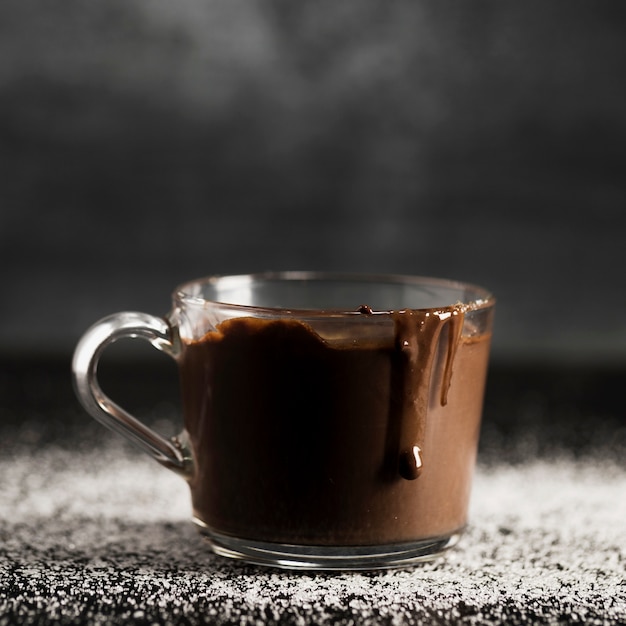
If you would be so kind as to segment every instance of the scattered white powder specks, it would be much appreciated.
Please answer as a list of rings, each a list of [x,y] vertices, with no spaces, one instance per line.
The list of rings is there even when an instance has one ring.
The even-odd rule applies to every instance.
[[[50,446],[32,455],[18,452],[0,459],[0,626],[16,623],[186,623],[471,624],[572,623],[608,625],[626,623],[626,468],[602,461],[557,459],[550,461],[531,461],[523,466],[496,465],[477,469],[471,509],[471,525],[459,546],[442,559],[407,570],[334,574],[292,573],[237,564],[212,555],[189,521],[190,509],[186,483],[143,456],[105,446],[99,451],[70,453]]]

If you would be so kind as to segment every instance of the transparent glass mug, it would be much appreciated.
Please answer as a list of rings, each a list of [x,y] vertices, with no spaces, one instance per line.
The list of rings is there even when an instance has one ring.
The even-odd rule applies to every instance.
[[[74,384],[79,399],[90,415],[135,443],[162,464],[182,475],[190,486],[194,519],[216,553],[258,564],[307,569],[366,569],[404,566],[434,557],[457,542],[465,525],[478,441],[495,299],[484,289],[466,284],[422,277],[351,275],[293,272],[204,278],[184,284],[174,292],[172,310],[165,318],[125,311],[98,321],[80,340],[73,359]],[[178,361],[185,429],[170,441],[143,424],[103,394],[97,380],[97,363],[104,348],[113,341],[131,337],[143,338]]]

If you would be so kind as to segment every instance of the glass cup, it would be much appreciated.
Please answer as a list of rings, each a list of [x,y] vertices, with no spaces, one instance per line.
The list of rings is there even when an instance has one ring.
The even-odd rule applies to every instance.
[[[204,278],[181,285],[173,295],[173,308],[165,318],[134,312],[120,312],[95,323],[80,340],[73,359],[75,391],[86,410],[97,420],[131,440],[165,466],[183,475],[190,487],[194,520],[217,554],[259,564],[296,569],[369,569],[405,566],[434,557],[456,543],[465,527],[479,433],[495,298],[482,288],[457,282],[417,277],[290,272]],[[143,424],[103,394],[97,379],[97,363],[107,344],[128,337],[142,337],[177,360],[180,374],[184,430],[170,441]]]

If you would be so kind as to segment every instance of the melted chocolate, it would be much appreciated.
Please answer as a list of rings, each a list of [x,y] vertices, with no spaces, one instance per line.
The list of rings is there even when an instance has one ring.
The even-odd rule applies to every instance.
[[[449,324],[450,328],[447,337],[447,343],[440,397],[441,406],[447,404],[447,393],[451,381],[454,358],[462,331],[464,315],[461,306],[437,311],[410,310],[398,312],[393,315],[395,323],[395,338],[397,350],[404,356],[399,376],[401,380],[400,395],[404,398],[399,418],[400,422],[399,473],[404,479],[415,480],[420,474],[424,465],[422,457],[424,436],[428,414],[433,364],[437,351],[440,335],[445,324]]]
[[[200,340],[185,344],[180,364],[185,422],[197,468],[190,484],[195,516],[216,532],[263,541],[326,545],[363,545],[397,542],[440,536],[460,530],[465,523],[471,478],[476,450],[490,336],[462,337],[464,311],[461,306],[432,311],[401,311],[389,314],[394,324],[387,337],[327,342],[308,326],[298,320],[242,318],[227,320]],[[357,311],[369,316],[373,311],[364,304]],[[352,333],[348,322],[344,334]]]

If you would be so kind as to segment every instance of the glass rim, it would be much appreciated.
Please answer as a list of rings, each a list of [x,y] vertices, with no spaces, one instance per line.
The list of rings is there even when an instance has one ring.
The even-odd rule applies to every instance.
[[[204,307],[208,304],[245,311],[270,314],[279,313],[310,317],[325,316],[363,315],[359,310],[336,309],[298,308],[273,307],[242,304],[219,299],[211,299],[191,293],[191,289],[209,285],[216,285],[220,282],[240,282],[242,286],[248,283],[270,281],[294,282],[299,281],[339,281],[357,283],[381,283],[414,286],[428,286],[474,292],[474,297],[456,301],[440,307],[411,307],[399,310],[426,311],[437,311],[460,304],[465,313],[493,308],[496,302],[494,295],[487,289],[470,282],[425,276],[394,273],[371,273],[316,271],[267,271],[247,274],[218,274],[190,280],[179,284],[173,292],[174,303],[179,304]],[[386,315],[398,311],[373,309],[371,315]]]

